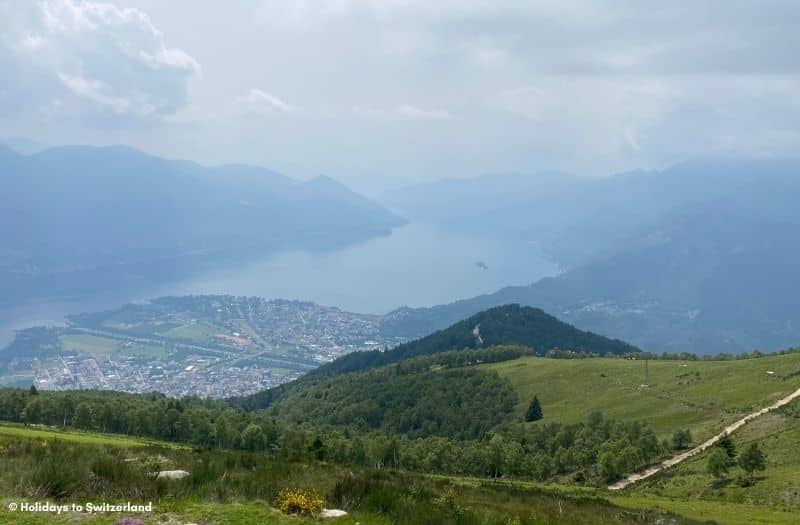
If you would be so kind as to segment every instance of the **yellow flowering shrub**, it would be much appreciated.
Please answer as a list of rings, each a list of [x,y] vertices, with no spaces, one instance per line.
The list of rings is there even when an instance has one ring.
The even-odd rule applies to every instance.
[[[312,490],[296,489],[284,490],[278,494],[277,503],[278,508],[285,513],[309,516],[315,516],[321,513],[324,506],[324,499],[318,494]]]

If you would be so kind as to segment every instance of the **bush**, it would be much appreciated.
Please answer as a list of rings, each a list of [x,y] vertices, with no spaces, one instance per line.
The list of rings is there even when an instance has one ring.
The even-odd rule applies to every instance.
[[[312,490],[296,489],[291,490],[283,490],[278,494],[277,503],[278,508],[285,513],[308,516],[316,516],[320,514],[324,506],[324,501],[322,497]]]

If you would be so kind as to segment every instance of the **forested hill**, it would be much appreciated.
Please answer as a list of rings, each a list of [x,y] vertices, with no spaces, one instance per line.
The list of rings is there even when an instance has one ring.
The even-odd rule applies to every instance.
[[[510,304],[482,311],[447,328],[420,339],[403,344],[389,351],[356,352],[342,357],[313,371],[311,375],[335,375],[383,366],[410,358],[458,349],[485,347],[497,345],[516,344],[531,347],[538,355],[545,355],[549,350],[558,349],[602,355],[635,352],[641,350],[624,342],[581,330],[556,318],[537,308]]]

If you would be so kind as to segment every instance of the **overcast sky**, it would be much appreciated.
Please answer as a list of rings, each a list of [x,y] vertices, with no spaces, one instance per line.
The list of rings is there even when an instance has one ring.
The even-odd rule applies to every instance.
[[[261,164],[301,179],[323,173],[368,191],[410,182],[504,171],[531,172],[556,169],[597,176],[638,167],[659,167],[687,158],[717,154],[797,156],[800,141],[800,5],[796,0],[691,2],[589,1],[313,0],[262,1],[126,0],[104,2],[0,0],[0,137],[19,137],[47,143],[125,143],[158,154],[210,163],[241,162]]]

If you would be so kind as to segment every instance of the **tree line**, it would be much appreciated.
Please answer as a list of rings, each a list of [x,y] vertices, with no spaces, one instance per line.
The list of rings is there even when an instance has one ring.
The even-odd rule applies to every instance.
[[[586,422],[575,424],[545,423],[508,425],[479,433],[479,437],[464,439],[430,434],[422,437],[379,430],[362,432],[346,427],[299,425],[272,417],[266,412],[249,413],[226,403],[195,398],[171,399],[159,394],[138,395],[96,391],[43,392],[6,388],[0,390],[0,419],[32,425],[42,425],[125,434],[149,439],[183,443],[204,449],[214,448],[259,451],[292,460],[320,460],[379,468],[394,468],[428,472],[496,477],[507,476],[544,480],[565,476],[580,482],[611,480],[655,461],[667,452],[666,444],[659,442],[651,428],[639,422],[621,422],[593,414]]]

